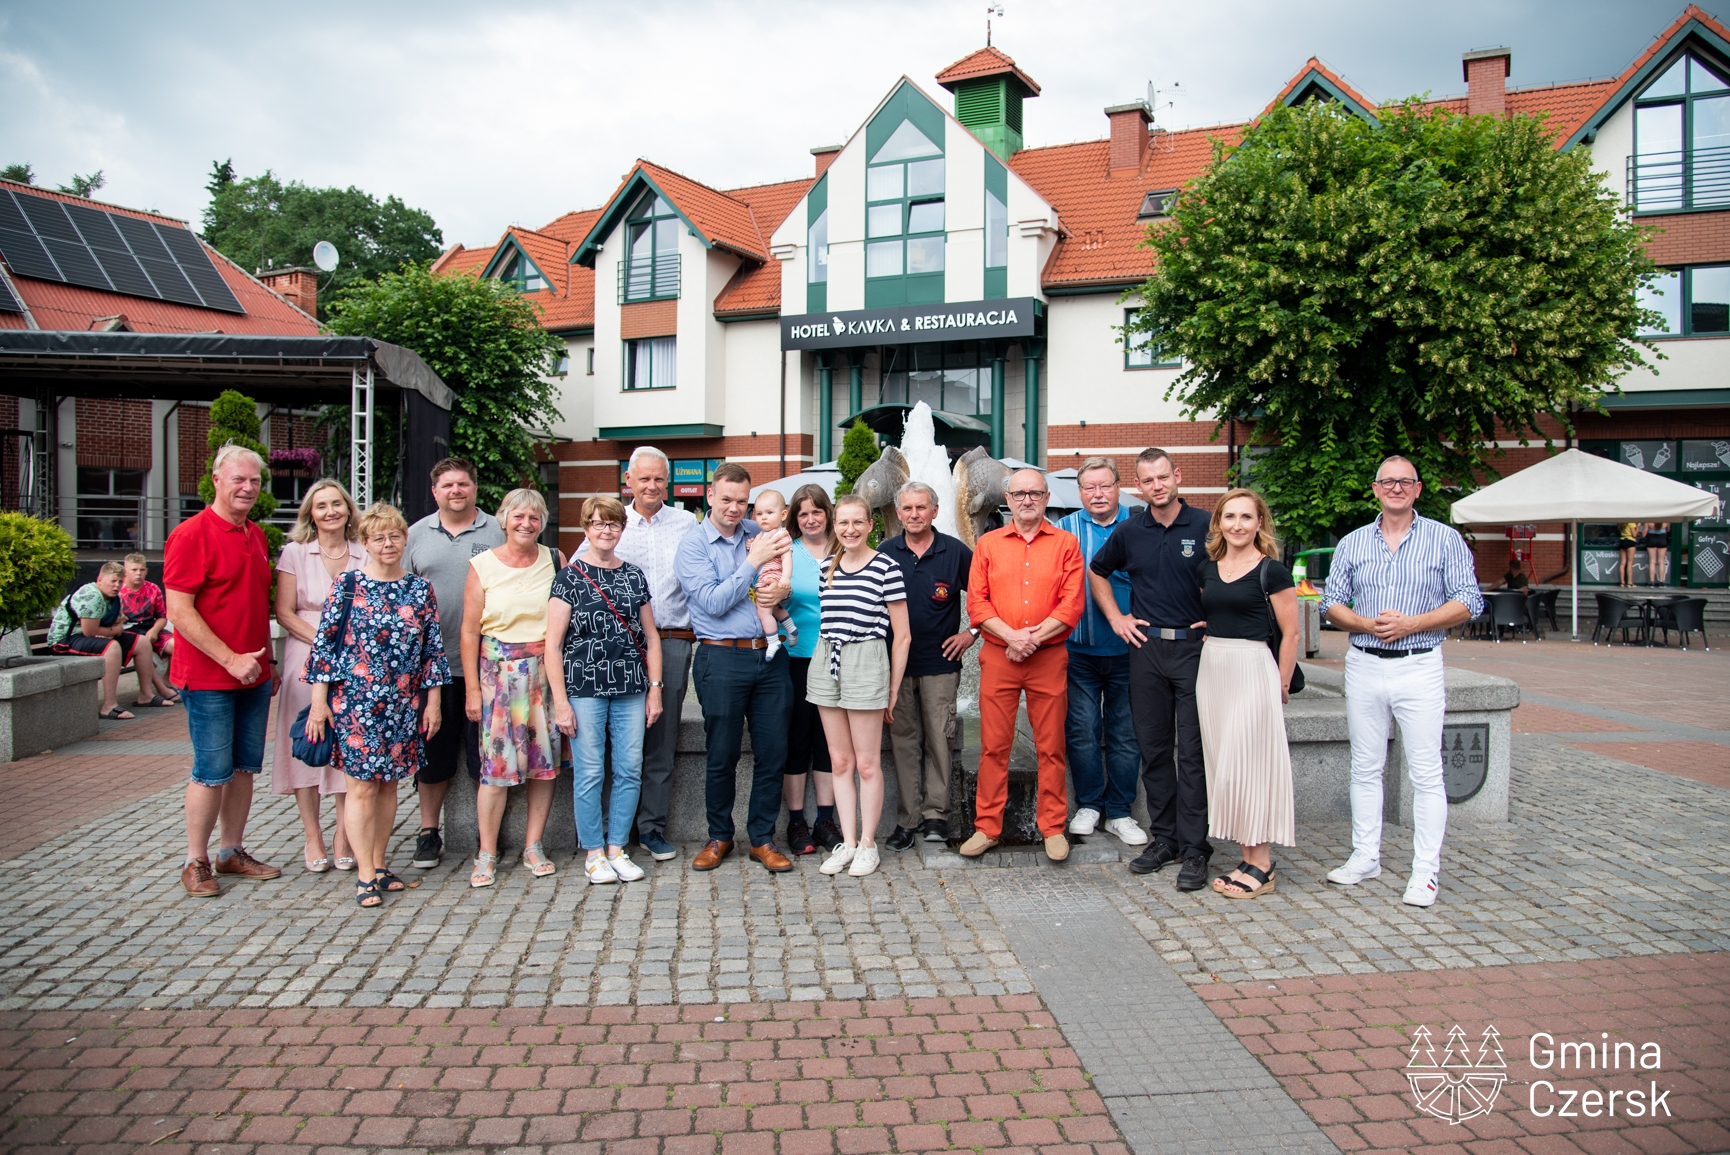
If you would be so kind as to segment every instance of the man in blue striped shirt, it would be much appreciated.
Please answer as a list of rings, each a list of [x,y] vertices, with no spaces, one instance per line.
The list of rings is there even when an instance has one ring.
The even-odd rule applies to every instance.
[[[1397,455],[1381,463],[1373,487],[1383,510],[1375,521],[1346,535],[1335,550],[1326,583],[1324,612],[1338,627],[1350,631],[1345,683],[1352,762],[1350,790],[1353,819],[1353,853],[1347,862],[1327,875],[1329,881],[1349,886],[1378,875],[1383,813],[1383,779],[1391,719],[1398,722],[1413,790],[1413,866],[1402,901],[1423,908],[1435,903],[1448,808],[1440,749],[1446,701],[1441,645],[1447,629],[1472,619],[1484,606],[1470,549],[1455,529],[1416,514],[1415,504],[1422,489],[1415,465]]]
[[[1077,809],[1069,827],[1071,834],[1092,835],[1103,817],[1105,829],[1129,846],[1144,846],[1149,838],[1131,816],[1140,762],[1129,699],[1130,661],[1128,643],[1116,635],[1102,610],[1094,604],[1091,583],[1084,583],[1082,620],[1068,638],[1066,744]],[[1076,477],[1083,507],[1059,520],[1057,526],[1077,536],[1086,566],[1118,525],[1131,517],[1121,504],[1119,469],[1110,457],[1091,457],[1082,463]],[[1120,571],[1109,578],[1119,613],[1129,613],[1131,592],[1128,574]]]

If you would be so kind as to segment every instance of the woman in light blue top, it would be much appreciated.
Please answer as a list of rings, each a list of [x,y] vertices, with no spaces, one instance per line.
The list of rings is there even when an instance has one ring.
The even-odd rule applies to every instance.
[[[812,854],[821,846],[826,851],[842,840],[835,814],[831,764],[818,707],[806,701],[807,675],[819,640],[821,583],[820,564],[830,552],[833,524],[833,504],[821,486],[808,484],[795,491],[789,506],[798,534],[788,555],[792,591],[784,603],[797,632],[798,644],[789,643],[790,673],[794,693],[789,722],[788,756],[784,773],[784,796],[789,813],[786,844],[793,855]],[[814,772],[819,816],[814,829],[805,818],[806,772]]]

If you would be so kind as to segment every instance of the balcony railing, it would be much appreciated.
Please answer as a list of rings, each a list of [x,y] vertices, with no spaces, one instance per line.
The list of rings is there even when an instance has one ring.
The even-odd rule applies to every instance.
[[[1627,157],[1626,190],[1627,204],[1636,212],[1670,211],[1730,206],[1730,147],[1693,150],[1691,156],[1681,152],[1647,153]]]
[[[55,498],[56,518],[73,536],[75,548],[82,551],[108,551],[117,553],[161,550],[168,532],[181,521],[202,511],[204,504],[195,494],[185,494],[166,502],[161,497],[126,495],[84,495]],[[298,504],[283,500],[267,522],[287,532],[295,526]],[[34,495],[7,493],[0,506],[36,515],[39,511]]]
[[[618,303],[623,304],[631,302],[677,298],[680,294],[680,259],[677,253],[660,254],[652,261],[622,261],[618,266]]]

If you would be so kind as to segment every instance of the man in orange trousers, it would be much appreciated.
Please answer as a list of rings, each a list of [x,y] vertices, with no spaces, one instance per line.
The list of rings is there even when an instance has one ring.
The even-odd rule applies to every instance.
[[[977,858],[1000,842],[1017,708],[1024,692],[1035,741],[1038,765],[1037,820],[1049,859],[1060,862],[1068,858],[1066,773],[1067,651],[1064,642],[1083,612],[1083,559],[1078,539],[1044,520],[1050,495],[1043,472],[1025,468],[1010,476],[1007,496],[1014,517],[1011,525],[978,538],[970,572],[967,604],[974,633],[982,634],[980,704],[982,752],[978,769],[973,835],[959,848],[962,855]]]

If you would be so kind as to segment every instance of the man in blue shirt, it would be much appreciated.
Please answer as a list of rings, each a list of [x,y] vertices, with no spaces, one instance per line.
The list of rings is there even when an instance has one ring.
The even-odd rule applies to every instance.
[[[1066,641],[1068,651],[1066,743],[1077,808],[1069,827],[1071,834],[1093,835],[1103,816],[1106,830],[1130,846],[1144,846],[1149,838],[1129,814],[1135,798],[1139,759],[1130,706],[1130,645],[1112,630],[1109,620],[1094,603],[1091,582],[1083,588],[1084,608],[1080,623]],[[1078,537],[1085,565],[1089,565],[1117,526],[1131,517],[1121,504],[1119,472],[1113,458],[1093,456],[1082,463],[1076,475],[1083,507],[1059,520],[1058,526]],[[1120,571],[1109,578],[1119,613],[1128,613],[1132,601],[1129,577]]]
[[[788,552],[792,541],[784,529],[761,534],[745,518],[752,480],[743,466],[728,462],[717,467],[708,489],[709,515],[678,543],[674,561],[698,643],[691,676],[704,715],[707,767],[705,786],[709,840],[693,861],[694,870],[713,870],[733,851],[735,831],[733,812],[744,725],[749,722],[753,745],[753,776],[747,823],[751,856],[773,873],[793,870],[793,862],[774,845],[773,836],[780,808],[792,690],[785,651],[765,661],[766,641],[757,615],[756,604],[774,605],[787,595],[787,580],[752,592],[761,565]]]
[[[1141,759],[1151,838],[1143,853],[1130,863],[1132,873],[1146,874],[1181,859],[1176,887],[1186,891],[1204,888],[1212,847],[1207,838],[1207,786],[1195,688],[1203,639],[1199,577],[1211,516],[1189,506],[1178,495],[1182,475],[1164,449],[1150,448],[1139,454],[1135,466],[1138,488],[1148,507],[1120,523],[1089,565],[1089,584],[1097,607],[1131,649],[1131,708]],[[1131,586],[1131,614],[1119,611],[1109,579],[1118,571],[1127,571]]]
[[[1447,629],[1470,620],[1484,607],[1471,550],[1454,528],[1417,515],[1414,506],[1422,490],[1415,465],[1398,455],[1380,463],[1372,489],[1382,508],[1375,521],[1346,535],[1333,553],[1325,588],[1324,611],[1336,625],[1351,632],[1344,678],[1352,763],[1350,792],[1353,820],[1353,850],[1349,860],[1328,874],[1328,881],[1349,886],[1378,876],[1383,814],[1383,779],[1391,721],[1398,722],[1413,794],[1413,863],[1403,902],[1420,907],[1434,905],[1439,889],[1440,853],[1449,811],[1440,749],[1447,701],[1441,644]]]

